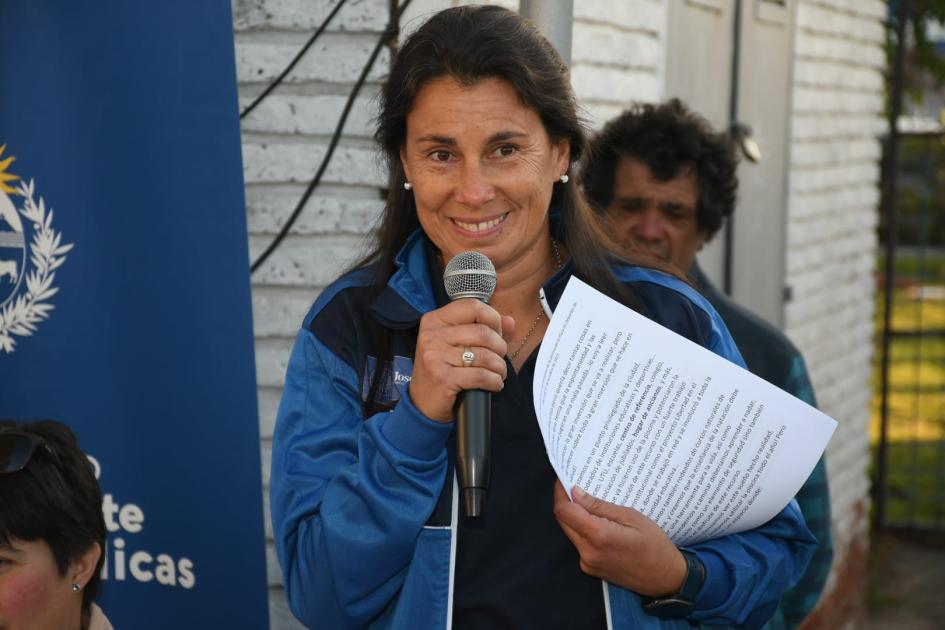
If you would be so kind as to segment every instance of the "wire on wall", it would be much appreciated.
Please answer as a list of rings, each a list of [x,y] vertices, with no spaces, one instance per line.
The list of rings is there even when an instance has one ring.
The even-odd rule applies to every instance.
[[[251,265],[251,272],[255,272],[278,247],[289,232],[315,189],[319,184],[336,148],[355,100],[384,45],[392,41],[398,36],[400,19],[412,0],[405,0],[396,12],[392,15],[387,27],[379,39],[350,94],[340,117],[320,166],[293,211],[269,246],[261,253]]]
[[[246,116],[276,88],[280,85],[285,78],[294,68],[328,26],[330,22],[348,0],[340,0],[338,3],[327,16],[315,32],[281,73],[241,112],[240,117],[241,121]]]

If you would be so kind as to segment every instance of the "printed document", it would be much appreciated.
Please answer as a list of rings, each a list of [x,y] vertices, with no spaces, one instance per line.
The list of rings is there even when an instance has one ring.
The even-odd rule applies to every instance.
[[[760,526],[782,510],[808,478],[838,423],[830,417],[716,354],[655,323],[572,277],[551,319],[538,356],[534,381],[534,404],[550,461],[568,493],[575,484],[594,496],[616,504],[633,507],[657,523],[680,546]]]

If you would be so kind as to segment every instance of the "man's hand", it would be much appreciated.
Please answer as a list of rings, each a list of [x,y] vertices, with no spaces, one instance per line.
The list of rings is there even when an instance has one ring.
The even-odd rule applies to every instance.
[[[556,481],[554,492],[554,514],[561,528],[578,550],[580,557],[580,569],[586,573],[646,596],[655,597],[677,593],[682,586],[686,572],[686,562],[682,554],[658,525],[633,508],[617,506],[586,494],[576,485],[573,490],[574,502],[570,500],[560,482]]]

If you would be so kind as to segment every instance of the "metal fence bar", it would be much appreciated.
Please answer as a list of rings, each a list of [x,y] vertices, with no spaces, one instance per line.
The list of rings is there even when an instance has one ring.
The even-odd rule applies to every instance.
[[[885,521],[886,511],[885,485],[887,478],[887,449],[889,404],[889,356],[891,313],[895,274],[894,258],[896,250],[897,226],[897,205],[896,201],[899,145],[898,121],[902,108],[905,42],[905,23],[910,14],[909,0],[902,0],[899,5],[898,17],[896,25],[896,49],[888,123],[889,136],[884,144],[885,164],[883,171],[883,214],[886,219],[886,249],[884,310],[883,317],[883,336],[881,352],[881,412],[880,439],[877,456],[877,478],[874,483],[876,506],[875,519],[880,528]]]
[[[886,433],[882,437],[882,470],[876,476],[874,495],[878,504],[882,502],[883,514],[875,514],[877,527],[920,533],[945,532],[945,327],[942,319],[945,314],[945,197],[939,180],[945,179],[945,134],[923,134],[901,133],[901,157],[895,165],[885,161],[884,168],[897,170],[899,188],[896,192],[897,233],[887,235],[887,253],[890,236],[895,244],[891,261],[888,257],[884,268],[892,268],[897,277],[888,277],[883,295],[889,306],[883,317],[888,323],[882,333],[882,340],[887,343],[885,370],[879,375],[885,388]]]

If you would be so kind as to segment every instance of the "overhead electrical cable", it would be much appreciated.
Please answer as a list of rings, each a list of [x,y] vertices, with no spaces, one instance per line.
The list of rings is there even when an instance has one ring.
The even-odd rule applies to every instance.
[[[261,253],[251,265],[251,272],[255,272],[278,247],[291,229],[314,190],[318,186],[336,148],[355,100],[382,49],[385,44],[394,40],[399,33],[399,25],[401,16],[413,0],[406,0],[392,15],[387,27],[379,39],[351,92],[346,103],[318,170],[306,189],[293,211],[269,246]]]
[[[330,13],[326,17],[315,32],[278,77],[271,82],[240,114],[241,121],[246,116],[276,88],[294,68],[328,26],[329,23],[348,0],[340,0]]]

